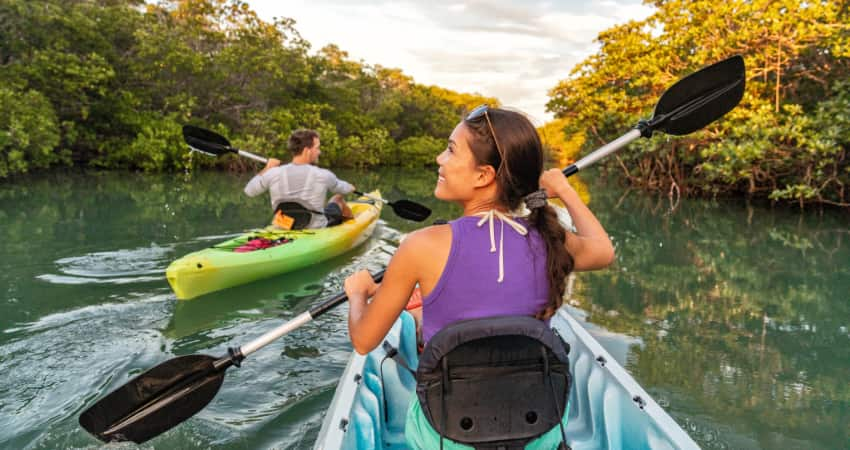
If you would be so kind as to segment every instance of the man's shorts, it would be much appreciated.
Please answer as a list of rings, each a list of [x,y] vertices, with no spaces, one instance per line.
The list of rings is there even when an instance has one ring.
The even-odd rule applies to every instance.
[[[337,203],[333,202],[329,202],[324,208],[323,213],[327,219],[327,226],[329,227],[341,224],[343,221],[343,216],[342,211],[340,207]]]

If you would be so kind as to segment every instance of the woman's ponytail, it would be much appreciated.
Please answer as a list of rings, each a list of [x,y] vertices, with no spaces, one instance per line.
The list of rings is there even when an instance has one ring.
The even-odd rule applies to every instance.
[[[566,251],[565,244],[566,233],[564,228],[559,221],[557,214],[551,206],[547,204],[541,207],[533,208],[529,217],[529,222],[537,229],[546,245],[547,265],[547,270],[549,289],[549,298],[545,308],[537,313],[537,318],[545,320],[553,316],[558,309],[562,305],[566,282],[566,278],[573,269],[574,261],[571,255]]]

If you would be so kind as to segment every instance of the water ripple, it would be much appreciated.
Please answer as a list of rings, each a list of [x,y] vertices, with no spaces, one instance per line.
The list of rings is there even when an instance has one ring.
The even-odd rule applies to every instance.
[[[54,284],[123,284],[156,281],[164,278],[164,271],[171,259],[174,249],[172,245],[164,246],[153,244],[148,247],[141,247],[134,249],[121,249],[113,251],[95,252],[79,256],[61,258],[55,261],[59,274],[42,274],[35,278]]]
[[[126,382],[135,373],[156,364],[167,347],[167,342],[157,328],[168,315],[168,296],[163,295],[136,302],[101,304],[46,316],[35,322],[18,327],[6,332],[22,335],[19,339],[9,341],[0,346],[0,354],[6,355],[0,362],[0,396],[3,400],[0,410],[0,428],[7,430],[2,446],[10,448],[39,447],[39,441],[49,448],[67,448],[90,445],[91,441],[76,425],[76,416],[96,399]],[[32,430],[55,429],[53,425],[59,425],[60,435],[49,433],[40,434],[33,443]]]

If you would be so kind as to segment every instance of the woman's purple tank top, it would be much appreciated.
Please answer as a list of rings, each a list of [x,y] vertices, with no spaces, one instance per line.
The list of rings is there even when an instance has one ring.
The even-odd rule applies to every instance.
[[[449,257],[441,276],[433,290],[423,300],[423,338],[425,342],[444,327],[459,320],[506,315],[534,315],[543,309],[548,301],[548,285],[545,243],[539,233],[523,219],[515,220],[529,230],[525,237],[507,224],[502,224],[498,218],[494,219],[495,252],[491,252],[491,242],[488,224],[477,225],[481,217],[465,216],[450,222],[452,239]],[[502,246],[504,269],[502,282],[498,282],[499,274],[499,249],[500,229],[504,225]]]

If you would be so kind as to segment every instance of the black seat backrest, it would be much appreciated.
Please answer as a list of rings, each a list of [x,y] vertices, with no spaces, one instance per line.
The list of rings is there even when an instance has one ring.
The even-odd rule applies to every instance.
[[[313,211],[296,202],[280,202],[275,209],[275,211],[279,211],[288,216],[293,218],[294,220],[291,230],[300,230],[305,228],[311,223]]]
[[[530,317],[505,316],[462,321],[452,324],[437,333],[428,343],[420,358],[417,374],[417,395],[426,417],[434,429],[442,436],[480,449],[493,448],[522,448],[528,442],[559,425],[565,409],[571,385],[568,356],[569,346],[542,321]]]

